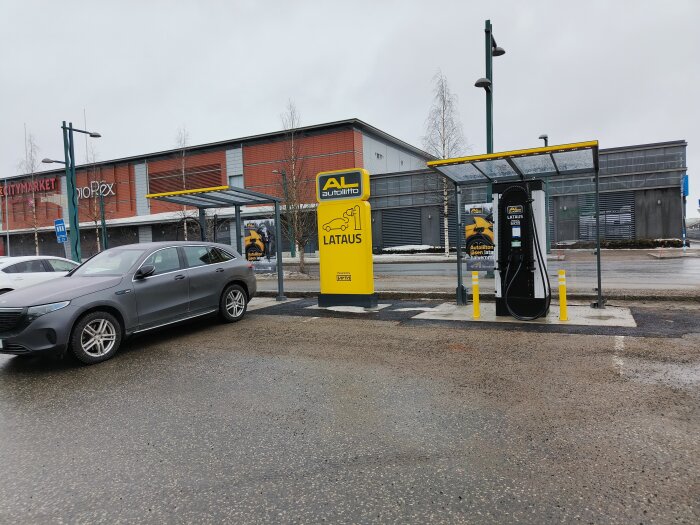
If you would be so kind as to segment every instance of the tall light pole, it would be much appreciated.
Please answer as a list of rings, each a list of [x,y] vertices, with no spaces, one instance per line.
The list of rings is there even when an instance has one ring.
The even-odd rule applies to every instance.
[[[545,179],[545,203],[546,225],[546,253],[549,254],[551,253],[551,245],[550,222],[549,185],[549,175]],[[541,134],[538,138],[544,141],[545,147],[548,147],[548,134]]]
[[[90,137],[97,138],[101,137],[100,133],[73,128],[72,122],[66,126],[66,121],[63,121],[61,127],[63,132],[64,152],[65,160],[63,163],[65,166],[69,221],[69,240],[71,247],[71,258],[77,262],[81,262],[81,255],[80,238],[76,184],[74,141],[73,133],[77,132],[89,135]],[[61,162],[48,159],[44,159],[43,162]]]
[[[487,153],[493,153],[493,75],[492,60],[494,56],[501,56],[505,54],[505,50],[497,45],[492,32],[492,26],[490,20],[485,20],[485,56],[486,76],[477,80],[474,86],[485,89],[486,93],[486,131]]]
[[[487,153],[493,153],[493,71],[492,64],[494,56],[501,56],[505,54],[505,50],[497,45],[492,30],[492,26],[490,20],[485,20],[485,62],[486,76],[478,79],[475,83],[475,87],[482,88],[486,91],[486,137]],[[488,180],[486,191],[486,202],[492,202],[492,183]],[[489,270],[486,277],[493,278],[493,271]]]

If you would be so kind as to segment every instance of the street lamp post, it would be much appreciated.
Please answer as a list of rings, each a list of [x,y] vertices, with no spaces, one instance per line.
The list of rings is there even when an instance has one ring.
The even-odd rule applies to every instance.
[[[494,146],[493,143],[493,73],[492,64],[494,56],[501,56],[505,54],[505,50],[497,45],[492,30],[492,26],[490,20],[485,20],[485,62],[486,76],[478,79],[475,83],[475,87],[484,88],[486,95],[486,137],[487,153],[493,153]],[[492,183],[488,180],[486,191],[486,202],[492,202]],[[493,277],[493,271],[487,271],[487,277]]]
[[[81,262],[81,255],[80,238],[76,184],[74,141],[73,133],[77,132],[89,135],[90,137],[97,138],[102,137],[99,133],[73,128],[71,121],[66,127],[66,121],[63,121],[61,126],[63,133],[64,151],[65,161],[58,161],[50,159],[43,159],[43,163],[61,163],[65,165],[67,195],[68,201],[69,227],[69,240],[71,247],[71,258],[77,262]],[[104,214],[102,209],[102,226],[104,231]]]
[[[497,45],[492,32],[492,26],[490,20],[485,20],[485,56],[486,76],[477,80],[474,86],[485,89],[486,93],[486,127],[487,153],[493,153],[493,77],[492,60],[494,56],[501,56],[505,54],[505,50]]]
[[[550,193],[549,182],[549,175],[545,179],[545,202],[546,224],[546,253],[549,254],[551,253],[551,245],[550,222],[550,208],[549,197]],[[545,147],[548,147],[548,134],[541,134],[538,138],[544,141]]]

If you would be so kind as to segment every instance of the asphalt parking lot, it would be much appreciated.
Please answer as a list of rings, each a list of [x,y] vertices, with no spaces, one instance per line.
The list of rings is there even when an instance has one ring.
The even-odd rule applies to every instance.
[[[87,368],[68,361],[0,356],[0,523],[171,521],[175,522],[477,522],[696,523],[700,519],[698,438],[700,427],[700,320],[696,307],[670,308],[635,306],[638,329],[581,327],[572,333],[560,333],[553,327],[532,329],[487,325],[476,328],[458,323],[412,321],[409,303],[403,302],[372,315],[311,311],[302,300],[253,311],[235,326],[205,320],[132,339],[113,360]]]

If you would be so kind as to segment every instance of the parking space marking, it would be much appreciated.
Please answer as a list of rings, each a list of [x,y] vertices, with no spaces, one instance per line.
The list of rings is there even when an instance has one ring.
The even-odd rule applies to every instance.
[[[271,307],[279,305],[284,303],[277,301],[275,297],[254,297],[250,302],[248,306],[248,311],[253,311]],[[283,302],[286,303],[290,303],[300,300],[298,299],[288,299]]]
[[[618,374],[618,375],[622,376],[623,372],[623,359],[617,354],[622,354],[624,351],[624,336],[614,336],[614,349],[615,353],[612,359],[614,367]]]
[[[355,306],[342,306],[322,307],[315,305],[307,306],[306,309],[314,310],[325,310],[344,313],[375,313],[390,306],[390,304],[379,304],[374,308],[367,308]]]

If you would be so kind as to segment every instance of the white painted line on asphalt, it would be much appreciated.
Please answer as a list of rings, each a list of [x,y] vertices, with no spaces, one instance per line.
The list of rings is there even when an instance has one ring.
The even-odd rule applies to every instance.
[[[328,310],[337,312],[350,313],[372,313],[381,310],[390,306],[390,304],[378,304],[376,308],[367,308],[355,306],[344,306],[322,307],[315,305],[309,306],[305,308],[309,309],[324,310]]]
[[[306,323],[320,318],[318,317],[311,317],[303,320],[300,322]]]
[[[399,308],[394,310],[398,312],[403,312],[416,311],[425,312],[432,311],[434,307],[413,307],[409,308]]]
[[[278,305],[294,302],[300,299],[288,299],[285,301],[278,301],[273,297],[254,297],[248,305],[248,311],[252,311],[266,308]]]
[[[617,355],[624,353],[624,336],[615,336],[614,341],[614,347],[615,353],[612,358],[613,364],[618,375],[622,376],[623,372],[623,362],[622,358]]]

